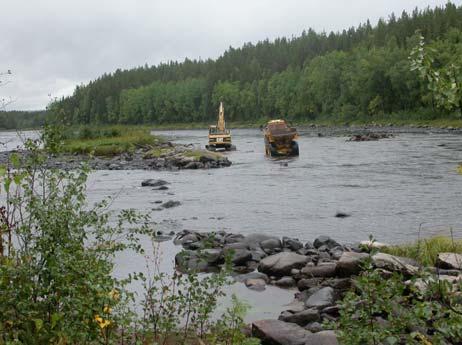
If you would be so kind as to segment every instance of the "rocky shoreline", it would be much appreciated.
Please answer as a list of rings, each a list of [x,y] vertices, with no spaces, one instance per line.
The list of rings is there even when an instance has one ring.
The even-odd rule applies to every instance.
[[[286,310],[282,312],[277,320],[260,320],[252,323],[249,335],[260,338],[264,344],[285,345],[338,344],[337,335],[332,329],[326,329],[326,322],[336,321],[340,317],[338,303],[353,286],[354,279],[362,272],[364,260],[371,260],[373,267],[384,277],[390,276],[395,272],[399,272],[406,280],[414,277],[422,268],[413,260],[380,252],[370,253],[372,246],[379,251],[383,244],[366,241],[356,245],[343,245],[328,236],[320,236],[312,242],[303,243],[297,239],[285,237],[281,238],[260,234],[246,236],[223,232],[206,233],[184,230],[173,238],[175,245],[181,245],[184,249],[174,257],[177,269],[185,271],[213,272],[225,263],[225,256],[229,255],[235,272],[234,280],[245,284],[250,289],[263,292],[268,284],[284,288],[294,289],[294,300]],[[426,270],[437,272],[437,279],[452,283],[462,280],[462,256],[452,253],[440,253],[435,267]]]
[[[187,169],[209,169],[227,167],[233,164],[228,158],[220,154],[201,150],[194,149],[191,145],[186,145],[174,144],[170,142],[164,142],[154,149],[161,153],[154,155],[152,153],[152,149],[138,149],[133,152],[128,152],[112,156],[92,156],[85,154],[48,154],[46,162],[44,163],[46,168],[57,168],[65,170],[71,170],[78,169],[84,161],[87,163],[91,169],[96,170],[164,170],[173,171]],[[9,160],[11,154],[16,153],[21,156],[27,154],[27,151],[17,150],[0,152],[0,164],[6,164]]]

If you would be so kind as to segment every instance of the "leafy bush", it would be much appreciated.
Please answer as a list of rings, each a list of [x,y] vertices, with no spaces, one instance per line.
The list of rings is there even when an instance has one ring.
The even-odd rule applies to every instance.
[[[354,282],[354,289],[347,293],[340,305],[340,317],[338,323],[333,325],[337,329],[341,343],[346,345],[383,344],[439,344],[458,343],[462,342],[462,307],[459,295],[462,287],[462,282],[454,284],[423,273],[421,277],[415,277],[410,281],[405,282],[401,274],[395,273],[390,277],[378,270],[374,270],[369,261],[366,269]]]
[[[141,250],[137,238],[138,233],[147,231],[145,227],[133,228],[136,223],[146,220],[130,209],[118,215],[114,225],[108,225],[107,201],[103,201],[89,208],[85,201],[85,187],[88,171],[85,167],[75,172],[69,172],[42,169],[42,164],[45,158],[40,154],[37,143],[28,140],[27,146],[31,154],[20,163],[19,156],[11,155],[9,164],[1,171],[2,190],[5,194],[6,203],[0,210],[0,333],[0,343],[90,343],[94,341],[107,342],[110,334],[125,316],[118,311],[122,301],[132,297],[125,289],[125,281],[116,279],[111,275],[113,267],[112,260],[116,252],[127,249]]]

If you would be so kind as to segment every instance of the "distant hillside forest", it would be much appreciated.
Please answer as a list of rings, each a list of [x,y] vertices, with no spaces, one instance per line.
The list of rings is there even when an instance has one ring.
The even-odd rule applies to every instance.
[[[17,129],[38,128],[44,125],[46,116],[46,111],[0,111],[0,129],[6,129],[8,130],[13,129]]]
[[[146,123],[153,124],[183,122],[203,122],[215,119],[219,101],[224,101],[228,121],[254,122],[275,116],[297,121],[307,121],[323,119],[371,121],[389,116],[429,119],[454,116],[436,107],[433,96],[415,71],[411,71],[408,58],[411,49],[418,44],[421,33],[429,46],[435,49],[435,66],[456,62],[460,64],[462,53],[462,7],[449,3],[443,7],[414,11],[410,14],[403,12],[398,18],[394,14],[372,26],[370,22],[335,33],[318,33],[310,29],[297,37],[262,41],[255,44],[247,43],[241,48],[230,48],[215,60],[188,60],[126,70],[117,70],[113,73],[104,75],[86,85],[76,87],[74,94],[50,105],[51,115],[70,124],[139,124]]]

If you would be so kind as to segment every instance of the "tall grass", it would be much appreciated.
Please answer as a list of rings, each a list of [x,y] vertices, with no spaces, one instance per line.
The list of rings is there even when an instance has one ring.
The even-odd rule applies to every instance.
[[[437,236],[407,244],[392,246],[381,249],[380,251],[393,255],[411,258],[423,265],[428,266],[434,266],[438,254],[444,252],[462,253],[462,240],[458,240],[442,236]]]

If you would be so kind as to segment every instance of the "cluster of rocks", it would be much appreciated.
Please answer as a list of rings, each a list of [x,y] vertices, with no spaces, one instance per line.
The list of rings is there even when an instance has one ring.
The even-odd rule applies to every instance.
[[[113,156],[91,156],[84,154],[49,154],[45,163],[47,168],[57,168],[67,170],[73,170],[79,168],[83,161],[87,163],[91,169],[96,170],[168,170],[172,171],[186,169],[207,169],[227,167],[233,163],[226,157],[216,153],[211,153],[205,150],[194,150],[194,156],[187,154],[192,152],[191,145],[181,145],[168,142],[159,144],[158,150],[169,148],[167,153],[156,156],[148,154],[149,150],[145,149],[138,149],[133,152],[127,152]],[[6,164],[11,153],[15,152],[21,155],[27,153],[20,151],[8,151],[0,152],[0,164]]]
[[[342,245],[328,236],[320,236],[312,242],[303,243],[297,239],[285,237],[281,238],[258,234],[246,236],[224,232],[206,233],[184,230],[176,235],[173,243],[183,246],[183,250],[174,258],[178,269],[185,271],[192,270],[211,273],[224,263],[226,254],[230,255],[236,275],[235,281],[244,283],[248,288],[259,291],[265,290],[268,283],[279,287],[296,289],[295,299],[288,309],[281,313],[278,320],[261,320],[252,323],[252,335],[262,339],[264,344],[289,345],[338,344],[335,333],[322,327],[325,321],[335,321],[339,316],[339,305],[337,304],[352,287],[354,277],[361,272],[365,260],[370,258],[373,266],[385,276],[397,271],[408,277],[414,276],[419,270],[417,263],[410,259],[379,252],[372,255],[366,251],[372,246],[379,248],[384,245],[366,241],[354,246]],[[462,256],[451,253],[443,253],[438,256],[437,265],[440,279],[454,282],[462,278]]]
[[[354,142],[363,141],[376,141],[382,139],[393,138],[394,136],[393,134],[389,133],[381,133],[369,132],[371,133],[361,134],[356,134],[352,136],[347,140],[350,141],[356,141]]]

